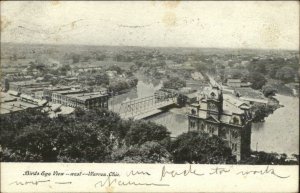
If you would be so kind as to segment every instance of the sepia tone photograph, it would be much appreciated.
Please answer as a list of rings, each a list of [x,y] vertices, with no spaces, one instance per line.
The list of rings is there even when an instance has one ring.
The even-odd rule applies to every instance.
[[[73,1],[1,1],[1,68],[0,103],[0,162],[108,163],[197,164],[263,165],[299,165],[299,2],[295,1],[220,1],[216,2],[210,1],[112,1]]]

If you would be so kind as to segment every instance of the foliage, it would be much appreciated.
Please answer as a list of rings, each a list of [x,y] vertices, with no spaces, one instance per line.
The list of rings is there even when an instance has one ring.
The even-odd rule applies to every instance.
[[[261,165],[286,165],[295,164],[299,164],[299,156],[294,154],[295,155],[291,155],[295,158],[293,159],[288,159],[287,154],[269,153],[261,151],[259,152],[252,152],[250,157],[246,158],[248,159],[242,160],[241,159],[240,164],[244,164]]]
[[[193,65],[194,66],[196,70],[204,72],[208,70],[208,68],[209,68],[207,64],[201,61],[197,61],[199,62],[194,62]]]
[[[164,126],[160,125],[158,125],[152,122],[138,121],[132,121],[129,128],[127,135],[125,137],[125,141],[126,145],[130,146],[135,144],[140,145],[148,141],[160,141],[168,137],[170,134]]]
[[[0,151],[0,155],[1,161],[20,162],[112,162],[135,163],[187,163],[213,164],[236,163],[235,159],[232,156],[231,151],[219,137],[215,136],[209,136],[207,133],[195,132],[184,133],[171,141],[170,134],[164,126],[156,124],[152,122],[129,120],[122,120],[117,114],[105,109],[86,110],[80,109],[76,109],[72,115],[58,117],[51,119],[46,113],[33,109],[28,110],[2,116],[0,116],[1,126],[1,133],[0,138],[1,142]],[[240,162],[243,164],[297,164],[299,161],[299,155],[294,155],[294,159],[288,158],[285,154],[281,154],[260,152],[253,152],[252,156]],[[258,110],[263,107],[257,107]]]
[[[278,79],[287,82],[293,81],[293,79],[297,73],[294,73],[298,71],[299,67],[299,57],[297,56],[293,57],[285,58],[278,56],[274,57],[270,58],[271,57],[256,59],[252,59],[248,66],[248,69],[250,73],[261,73],[271,78]]]
[[[281,68],[276,72],[276,78],[285,82],[291,82],[293,81],[296,74],[295,70],[293,68],[286,66],[285,66]]]
[[[186,81],[181,79],[177,77],[170,77],[169,79],[163,82],[163,87],[165,88],[174,89],[178,89],[186,86]]]
[[[169,134],[165,127],[151,123],[140,121],[124,121],[116,114],[105,109],[98,109],[86,111],[77,108],[73,115],[69,116],[62,116],[51,119],[46,114],[36,110],[31,110],[27,112],[21,112],[5,116],[1,116],[1,161],[8,161],[67,162],[104,162],[111,159],[113,150],[117,150],[124,146],[128,148],[137,147],[129,151],[137,152],[136,155],[149,160],[149,162],[158,162],[168,160],[166,150],[158,143],[165,138],[169,138]]]
[[[58,69],[58,72],[59,70],[60,74],[64,75],[68,74],[66,73],[71,70],[71,69],[70,65],[63,65],[63,66]]]
[[[139,146],[128,147],[126,148],[121,148],[116,151],[112,153],[112,160],[119,162],[128,163],[171,163],[171,154],[167,151],[165,147],[161,145],[157,142],[151,141],[149,141]]]
[[[253,122],[260,122],[264,121],[265,117],[267,117],[269,114],[273,113],[274,109],[275,108],[269,105],[260,104],[256,104],[252,106],[252,111],[254,115],[253,116]]]
[[[262,91],[265,97],[268,97],[273,96],[277,93],[277,89],[270,85],[266,85],[262,87]]]
[[[134,78],[130,78],[132,79],[120,80],[112,80],[109,85],[109,90],[113,92],[119,92],[136,86],[138,82],[138,79]]]
[[[256,73],[252,72],[248,74],[246,78],[246,81],[252,83],[251,87],[254,89],[260,89],[264,86],[267,81],[263,74],[262,73],[254,72]]]
[[[106,55],[104,54],[96,54],[96,60],[99,61],[103,61],[106,57]]]
[[[109,83],[109,78],[107,74],[105,73],[99,73],[101,74],[97,74],[93,77],[95,77],[95,81],[96,85],[108,85]]]
[[[122,74],[124,72],[120,67],[116,65],[113,65],[111,66],[106,70],[115,71],[119,74]]]
[[[229,162],[232,158],[231,152],[230,148],[226,147],[225,143],[221,139],[216,136],[209,136],[208,134],[199,132],[188,132],[190,133],[185,133],[179,136],[172,144],[172,152],[174,159],[174,163],[186,163],[184,162],[193,163],[200,163],[219,164]]]

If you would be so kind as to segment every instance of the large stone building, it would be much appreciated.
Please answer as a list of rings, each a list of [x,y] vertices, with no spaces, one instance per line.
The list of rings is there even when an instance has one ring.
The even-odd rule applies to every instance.
[[[215,86],[205,90],[201,97],[200,96],[198,102],[191,105],[191,110],[188,116],[189,131],[196,131],[208,133],[211,135],[216,135],[223,139],[226,143],[232,150],[232,154],[236,156],[237,162],[250,154],[251,133],[251,129],[252,117],[250,110],[250,108],[248,104],[237,99],[234,96],[226,95],[223,96],[222,90]]]

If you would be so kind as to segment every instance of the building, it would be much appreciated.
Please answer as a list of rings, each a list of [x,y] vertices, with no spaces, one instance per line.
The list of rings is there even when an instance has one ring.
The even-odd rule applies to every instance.
[[[248,97],[239,97],[239,99],[245,101],[249,102],[250,105],[265,105],[265,106],[269,104],[269,101],[266,99],[260,99]]]
[[[232,154],[236,156],[237,161],[238,161],[248,156],[250,152],[251,134],[251,129],[252,117],[249,105],[248,104],[237,99],[233,96],[228,95],[223,97],[223,92],[216,86],[205,90],[201,98],[198,102],[191,105],[190,113],[188,115],[188,127],[189,131],[196,131],[208,133],[211,135],[216,135],[223,139],[226,143],[232,150]]]
[[[52,93],[52,102],[55,103],[62,104],[62,105],[76,108],[77,107],[89,109],[96,108],[108,108],[108,94],[102,94],[99,92],[88,93],[84,91],[80,90],[73,90],[69,91],[57,91]]]
[[[30,96],[23,94],[19,95],[16,95],[15,91],[10,91],[12,92],[1,92],[0,94],[1,98],[0,103],[0,115],[14,113],[16,112],[23,111],[27,109],[42,109],[47,103],[47,101],[45,100],[41,100],[35,99]]]
[[[267,105],[269,102],[268,98],[265,97],[262,92],[255,90],[251,88],[235,88],[234,91],[234,95],[238,97],[239,97],[240,100],[247,102],[251,105],[260,104]]]
[[[54,93],[58,91],[67,91],[79,89],[81,87],[78,85],[75,85],[71,86],[57,86],[53,87],[53,86],[45,88],[43,91],[43,98],[49,101],[52,101],[52,93]]]
[[[241,87],[241,80],[239,79],[228,79],[227,81],[227,85],[231,87]]]
[[[248,82],[246,83],[242,82],[241,79],[228,79],[227,82],[227,86],[232,87],[238,87],[236,88],[241,87],[250,87],[251,85],[252,84]]]
[[[34,80],[29,80],[31,81],[23,81],[13,82],[9,82],[7,88],[6,86],[6,90],[10,90],[18,92],[29,95],[33,97],[39,98],[42,94],[44,89],[50,86],[50,82],[39,82],[39,83]]]

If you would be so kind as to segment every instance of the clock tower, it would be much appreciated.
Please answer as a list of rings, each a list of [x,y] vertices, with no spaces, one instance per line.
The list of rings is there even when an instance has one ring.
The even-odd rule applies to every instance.
[[[219,88],[218,86],[213,86],[209,92],[208,91],[207,102],[207,115],[215,118],[218,120],[219,120],[221,115],[223,111],[223,96],[222,92]]]

